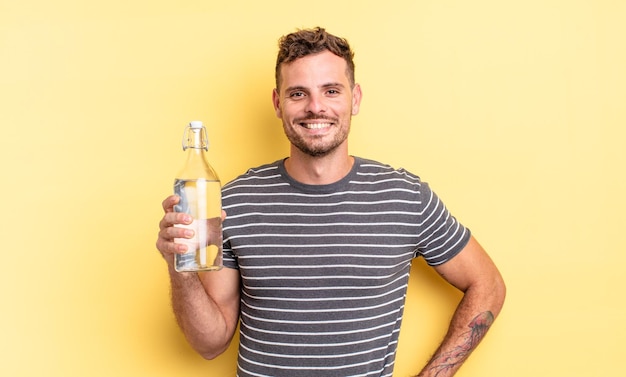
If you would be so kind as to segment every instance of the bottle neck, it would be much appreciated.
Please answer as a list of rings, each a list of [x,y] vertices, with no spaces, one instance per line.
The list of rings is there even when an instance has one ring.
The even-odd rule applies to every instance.
[[[183,140],[183,150],[192,149],[200,151],[201,150],[208,150],[208,139],[206,133],[205,127],[199,128],[194,128],[188,127],[186,130],[184,139]]]
[[[200,179],[220,182],[217,174],[210,165],[207,158],[206,153],[209,144],[206,130],[203,126],[199,127],[191,127],[191,125],[185,129],[183,137],[183,150],[187,152],[187,160],[183,168],[179,173],[176,178],[182,180],[195,180]]]
[[[183,150],[185,150],[187,154],[187,161],[186,163],[189,168],[196,170],[204,167],[206,160],[205,153],[208,149],[208,141],[206,138],[206,132],[204,128],[200,129],[196,129],[188,128],[186,135],[187,137],[186,145],[183,145]]]

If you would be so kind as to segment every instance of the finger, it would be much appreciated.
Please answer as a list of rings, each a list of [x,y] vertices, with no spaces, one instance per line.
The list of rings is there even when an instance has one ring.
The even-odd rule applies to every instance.
[[[163,256],[167,258],[168,255],[179,254],[183,254],[188,251],[188,245],[181,243],[176,243],[171,241],[167,241],[163,238],[158,238],[156,244],[157,249],[160,251]]]
[[[158,235],[161,238],[167,241],[171,241],[177,238],[190,238],[194,237],[195,233],[191,226],[193,219],[188,214],[172,213],[170,214],[166,214],[160,223],[160,229]]]
[[[157,247],[162,253],[183,253],[189,250],[190,243],[187,241],[196,238],[196,232],[187,226],[169,226],[171,227],[166,227],[160,230],[158,234]]]
[[[165,213],[159,223],[159,231],[156,246],[163,256],[165,258],[169,260],[173,254],[181,254],[187,252],[189,248],[187,244],[175,242],[175,239],[186,239],[193,238],[195,234],[192,229],[174,226],[177,225],[187,225],[191,224],[193,220],[191,216],[187,214],[174,212],[174,206],[180,201],[180,197],[176,195],[170,195],[162,202],[162,206]]]
[[[171,212],[166,212],[162,218],[159,223],[159,227],[161,230],[177,225],[188,225],[192,223],[194,219],[190,215],[185,213]]]
[[[180,197],[176,195],[170,195],[162,202],[162,206],[165,212],[173,212],[174,210],[174,206],[180,201]]]

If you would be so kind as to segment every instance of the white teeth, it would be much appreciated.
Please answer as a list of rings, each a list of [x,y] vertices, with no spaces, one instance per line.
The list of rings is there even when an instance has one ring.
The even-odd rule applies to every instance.
[[[325,128],[330,126],[330,123],[314,123],[310,124],[304,124],[304,126],[308,129],[318,129]]]

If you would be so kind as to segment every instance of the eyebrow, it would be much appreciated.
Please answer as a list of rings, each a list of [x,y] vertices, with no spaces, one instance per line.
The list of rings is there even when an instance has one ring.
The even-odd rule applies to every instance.
[[[322,88],[337,87],[344,88],[345,86],[344,84],[337,82],[329,82],[331,83],[327,83],[320,86]],[[286,92],[301,90],[307,91],[308,89],[307,87],[296,85],[297,86],[293,86],[286,88]]]
[[[302,86],[293,86],[285,89],[285,92],[288,92],[302,90],[306,90],[306,87]]]

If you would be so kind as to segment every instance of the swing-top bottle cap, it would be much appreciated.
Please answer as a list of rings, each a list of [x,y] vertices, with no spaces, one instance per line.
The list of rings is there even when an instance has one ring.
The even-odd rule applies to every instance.
[[[202,121],[194,120],[196,121],[191,121],[189,124],[192,129],[201,129],[203,127],[203,123]]]

